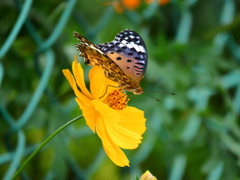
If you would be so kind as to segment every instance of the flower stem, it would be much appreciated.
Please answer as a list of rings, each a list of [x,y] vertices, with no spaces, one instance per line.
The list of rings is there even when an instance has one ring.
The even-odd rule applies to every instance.
[[[14,180],[19,174],[30,160],[46,145],[52,138],[69,125],[83,117],[82,115],[79,116],[71,120],[62,126],[58,129],[52,134],[37,148],[27,159],[18,170],[14,175],[11,180]]]

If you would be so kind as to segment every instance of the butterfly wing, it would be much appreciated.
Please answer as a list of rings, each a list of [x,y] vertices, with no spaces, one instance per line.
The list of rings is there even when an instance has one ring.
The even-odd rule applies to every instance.
[[[98,65],[105,69],[105,73],[106,77],[118,83],[121,88],[126,90],[131,91],[135,94],[139,94],[143,93],[142,89],[139,84],[143,77],[147,67],[147,50],[144,42],[140,36],[135,32],[131,30],[127,29],[117,34],[113,41],[107,43],[95,45],[85,38],[74,31],[74,36],[81,42],[75,45],[80,52],[80,56],[84,57],[84,62],[92,66]]]
[[[136,81],[132,83],[132,84],[140,82],[144,76],[147,66],[148,61],[147,54],[147,50],[144,42],[140,36],[135,32],[131,30],[127,29],[117,34],[114,40],[110,42],[102,44],[96,45],[101,51],[113,60],[126,75],[126,76],[130,78],[130,81]]]
[[[105,68],[105,73],[108,78],[116,82],[120,82],[122,84],[128,84],[130,83],[123,70],[111,59],[103,52],[96,46],[84,37],[79,34],[80,33],[74,32],[74,37],[75,37],[81,42],[78,44],[76,44],[76,48],[80,51],[80,56],[84,57],[84,62],[89,65],[93,66],[96,65],[101,66],[104,70]]]

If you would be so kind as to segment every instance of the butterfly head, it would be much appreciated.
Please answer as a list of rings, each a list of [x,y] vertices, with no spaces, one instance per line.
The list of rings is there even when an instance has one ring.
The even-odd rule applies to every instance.
[[[135,85],[131,84],[129,85],[125,84],[121,84],[120,82],[120,87],[126,91],[132,92],[132,93],[136,95],[139,95],[145,92],[143,90],[139,85],[140,84],[133,84]]]
[[[133,94],[138,95],[143,94],[141,93],[145,93],[144,92],[141,87],[137,87],[139,88],[133,90]]]

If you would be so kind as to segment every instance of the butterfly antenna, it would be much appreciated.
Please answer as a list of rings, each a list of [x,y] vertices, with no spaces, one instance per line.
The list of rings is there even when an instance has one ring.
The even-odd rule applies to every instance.
[[[161,93],[166,94],[175,95],[175,93],[162,92],[157,91],[147,90],[148,91]],[[146,90],[143,91],[146,93]]]
[[[154,99],[158,101],[160,101],[160,100],[154,97],[148,93],[144,91],[144,93],[145,93]]]

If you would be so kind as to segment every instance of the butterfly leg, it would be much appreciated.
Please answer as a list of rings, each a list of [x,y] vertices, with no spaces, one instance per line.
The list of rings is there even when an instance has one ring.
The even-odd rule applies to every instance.
[[[106,94],[108,90],[108,87],[120,88],[117,86],[107,85],[106,90],[102,96],[100,97],[99,98],[99,99],[103,98]]]

